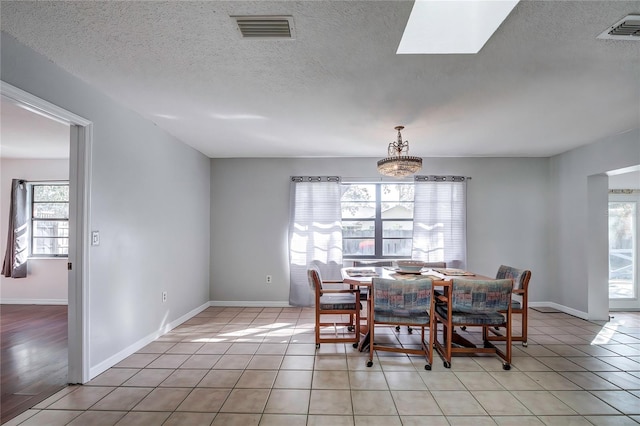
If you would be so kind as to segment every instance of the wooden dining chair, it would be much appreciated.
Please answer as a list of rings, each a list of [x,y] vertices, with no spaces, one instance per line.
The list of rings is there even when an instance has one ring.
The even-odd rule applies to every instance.
[[[435,348],[443,359],[445,368],[450,368],[453,353],[494,353],[503,359],[503,369],[509,370],[511,363],[511,295],[513,288],[513,279],[489,280],[473,280],[454,278],[449,285],[445,287],[443,291],[434,296],[434,308],[430,334],[434,335],[434,344]],[[453,331],[455,326],[467,326],[482,327],[482,335],[483,345],[479,347]],[[489,329],[494,327],[505,328],[505,349],[495,346],[489,339]],[[437,336],[438,324],[441,324],[442,339]]]
[[[315,306],[315,338],[316,348],[319,348],[321,343],[353,343],[352,347],[357,348],[360,340],[360,312],[361,308],[360,297],[360,290],[356,288],[325,288],[318,269],[311,266],[307,271],[310,288],[314,294]],[[323,337],[326,333],[321,333],[328,327],[334,328],[330,337]]]
[[[393,261],[389,260],[390,261],[372,260],[353,260],[353,267],[393,267]],[[367,301],[368,297],[368,289],[364,287],[361,290],[361,301]]]
[[[425,343],[425,329],[430,328],[433,307],[431,302],[432,286],[432,280],[428,278],[398,279],[379,278],[375,277],[372,282],[371,296],[372,308],[370,315],[369,336],[370,340],[367,367],[372,367],[374,351],[385,351],[424,355],[427,361],[425,370],[431,370],[432,358],[433,334],[429,333],[429,341]],[[398,343],[394,345],[375,338],[375,330],[377,326],[397,324],[410,326],[421,330],[420,347],[419,349]]]
[[[425,262],[423,268],[431,268],[429,269],[437,268],[446,269],[447,265],[446,262]],[[407,330],[409,334],[412,334],[413,330],[411,326],[407,326]],[[399,332],[401,328],[399,324],[398,327],[397,325],[395,330]]]
[[[527,347],[528,313],[528,287],[531,276],[531,270],[520,269],[505,265],[501,265],[496,275],[496,279],[513,279],[514,283],[513,290],[512,305],[512,314],[521,314],[521,329],[519,335],[512,335],[511,340],[522,342],[522,346]],[[492,329],[492,335],[489,340],[498,341],[503,341],[507,338],[496,329]]]

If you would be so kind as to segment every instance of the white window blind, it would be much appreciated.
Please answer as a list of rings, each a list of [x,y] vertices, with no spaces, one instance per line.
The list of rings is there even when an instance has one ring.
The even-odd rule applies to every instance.
[[[292,177],[290,195],[289,248],[290,274],[290,286],[289,303],[293,306],[312,306],[314,302],[313,295],[308,284],[307,270],[312,261],[318,261],[326,266],[326,271],[335,270],[339,273],[342,263],[342,243],[341,206],[340,202],[341,194],[340,179],[336,177]],[[326,276],[325,279],[335,279],[335,277]]]
[[[466,177],[456,177],[416,176],[415,186],[414,209],[413,241],[412,258],[417,260],[428,261],[445,261],[448,267],[457,268],[466,268]]]

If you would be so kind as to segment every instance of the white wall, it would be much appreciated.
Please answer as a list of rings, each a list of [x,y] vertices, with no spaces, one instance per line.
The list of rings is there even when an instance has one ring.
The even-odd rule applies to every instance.
[[[211,202],[211,301],[230,304],[241,302],[287,304],[289,286],[287,241],[289,206],[289,178],[293,175],[337,175],[345,177],[378,177],[375,158],[277,159],[212,159]],[[530,288],[532,301],[547,301],[551,293],[548,263],[549,247],[549,160],[538,158],[425,158],[422,173],[471,176],[468,187],[468,269],[494,277],[500,264],[532,269],[532,278]],[[265,284],[266,274],[273,275],[273,284]]]
[[[609,189],[640,189],[640,171],[634,171],[636,172],[631,172],[610,176],[609,175],[608,184]]]
[[[210,164],[208,158],[161,130],[157,126],[71,75],[2,32],[1,72],[2,80],[93,122],[93,148],[91,160],[91,195],[90,228],[101,232],[101,245],[90,248],[88,302],[90,343],[89,363],[93,375],[107,368],[142,342],[164,330],[167,325],[204,306],[209,301],[210,193]],[[168,291],[168,301],[162,304],[161,291]]]
[[[550,284],[551,300],[558,304],[572,308],[580,312],[589,312],[589,319],[606,319],[605,314],[608,310],[608,275],[605,269],[608,243],[606,239],[607,215],[607,185],[597,178],[598,175],[604,176],[606,172],[640,165],[640,129],[635,129],[556,156],[550,159],[553,207],[551,213],[553,230],[551,244],[553,280]]]
[[[33,258],[28,261],[28,274],[26,278],[17,279],[0,276],[0,303],[7,304],[15,303],[34,304],[66,304],[68,300],[68,285],[67,258]],[[11,199],[11,179],[24,179],[28,181],[47,180],[67,180],[69,175],[69,160],[37,160],[15,159],[0,159],[0,253],[3,259],[6,250],[8,226],[8,217]]]

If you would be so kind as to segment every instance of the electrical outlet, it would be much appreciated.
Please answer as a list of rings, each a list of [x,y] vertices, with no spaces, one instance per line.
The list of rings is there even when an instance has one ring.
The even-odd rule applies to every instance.
[[[98,246],[100,243],[100,238],[99,231],[92,231],[91,237],[92,235],[91,245],[94,246]]]
[[[167,300],[167,292],[165,291],[163,292],[162,293],[162,301],[164,304]]]
[[[266,275],[266,283],[268,284],[272,283],[272,276],[270,275]]]

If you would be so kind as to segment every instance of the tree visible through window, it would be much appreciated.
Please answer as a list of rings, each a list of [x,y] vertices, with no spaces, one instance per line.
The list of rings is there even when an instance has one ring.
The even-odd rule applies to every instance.
[[[31,257],[68,256],[69,238],[69,188],[68,183],[43,184],[37,183],[31,183]]]
[[[381,184],[344,184],[341,200],[343,235],[343,257],[348,258],[410,258],[412,249],[414,194],[414,187],[413,183],[401,184]]]

